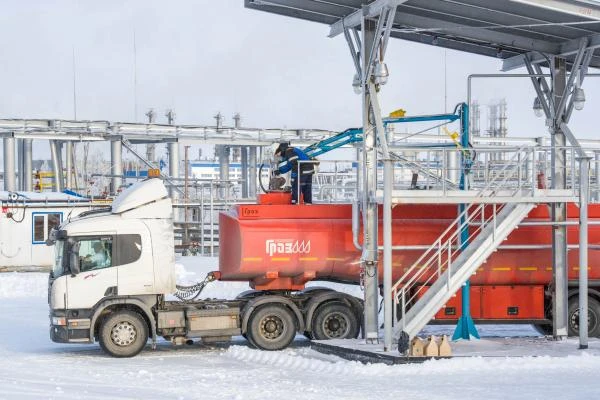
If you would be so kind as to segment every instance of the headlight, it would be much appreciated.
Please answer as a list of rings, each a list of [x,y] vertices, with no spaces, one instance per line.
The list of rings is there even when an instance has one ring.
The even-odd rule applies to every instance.
[[[66,317],[52,317],[52,325],[57,326],[66,326]]]

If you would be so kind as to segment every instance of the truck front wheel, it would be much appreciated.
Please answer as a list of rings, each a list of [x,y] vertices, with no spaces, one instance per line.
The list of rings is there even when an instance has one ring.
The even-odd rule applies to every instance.
[[[336,302],[323,304],[315,311],[315,315],[312,326],[312,337],[317,340],[342,339],[346,339],[357,338],[359,331],[359,325],[356,316],[351,308],[345,304]]]
[[[115,357],[132,357],[138,354],[144,347],[148,339],[148,330],[147,325],[142,316],[135,312],[123,310],[112,313],[102,322],[99,333],[99,340],[101,348],[107,353]]]
[[[294,339],[296,332],[296,328],[295,317],[289,309],[282,305],[273,304],[263,306],[253,311],[249,321],[247,334],[249,342],[254,346],[263,350],[280,350],[286,348]]]

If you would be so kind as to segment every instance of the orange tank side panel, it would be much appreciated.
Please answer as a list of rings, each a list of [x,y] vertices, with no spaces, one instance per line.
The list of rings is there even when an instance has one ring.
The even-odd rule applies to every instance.
[[[256,287],[274,289],[289,289],[302,287],[307,280],[328,278],[358,283],[360,271],[360,251],[353,246],[350,205],[241,205],[226,213],[222,213],[220,219],[221,241],[219,267],[223,280],[249,281]],[[550,283],[552,273],[551,244],[551,226],[522,226],[510,234],[503,244],[506,248],[494,252],[472,277],[472,285],[510,285],[515,283],[541,285]],[[393,245],[430,246],[457,216],[457,205],[402,205],[393,207]],[[393,251],[393,279],[398,279],[423,253],[422,249]],[[600,226],[591,225],[589,235],[590,245],[589,255],[590,267],[595,267],[600,258]],[[531,211],[526,221],[550,221],[549,206],[540,205]],[[578,267],[578,249],[570,249],[568,255],[570,279],[577,279]],[[570,226],[568,230],[569,244],[578,243],[578,226]],[[569,219],[577,218],[577,207],[570,204],[568,208]],[[600,219],[600,207],[591,206],[589,215]],[[590,279],[600,279],[600,268],[592,268],[590,272]],[[510,249],[516,245],[532,246],[526,249]],[[380,229],[379,240],[381,244],[382,233]]]
[[[321,277],[330,277],[335,258],[330,255],[337,249],[343,249],[343,235],[339,232],[335,234],[330,219],[314,220],[265,219],[265,220],[236,220],[240,235],[229,238],[221,237],[227,241],[227,245],[222,245],[221,254],[228,253],[230,248],[235,250],[220,261],[221,280],[250,280],[253,284],[272,289],[290,289],[303,286],[306,281]],[[286,287],[277,287],[276,282],[280,282]]]
[[[435,316],[434,319],[447,320],[456,320],[462,313],[462,294],[460,289],[456,294],[455,293]],[[481,286],[470,286],[470,309],[472,318],[481,318],[481,311],[482,307],[481,302]],[[423,286],[418,289],[417,295],[417,299],[424,295],[428,288],[427,286]]]
[[[503,320],[512,319],[516,320],[523,319],[529,320],[534,319],[544,319],[544,285],[501,285],[479,286],[475,285],[470,287],[470,309],[471,315],[474,319]],[[454,321],[462,314],[462,294],[460,289],[440,310],[433,319]],[[426,291],[428,287],[421,287],[417,296],[421,297]]]
[[[541,285],[518,285],[514,286],[486,286],[481,288],[481,318],[488,319],[544,319],[544,287]]]

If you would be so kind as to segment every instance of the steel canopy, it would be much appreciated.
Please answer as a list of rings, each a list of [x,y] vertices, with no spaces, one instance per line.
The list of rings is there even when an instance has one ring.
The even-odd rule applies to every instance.
[[[330,25],[330,36],[341,34],[345,28],[360,28],[361,15],[376,16],[383,6],[398,4],[391,32],[391,37],[477,54],[494,57],[505,60],[503,70],[509,70],[523,65],[525,56],[535,63],[546,64],[547,60],[538,53],[565,57],[570,64],[573,60],[583,37],[588,39],[587,47],[595,49],[589,65],[600,68],[600,1],[584,0],[373,0],[364,5],[365,0],[243,0],[248,8]]]

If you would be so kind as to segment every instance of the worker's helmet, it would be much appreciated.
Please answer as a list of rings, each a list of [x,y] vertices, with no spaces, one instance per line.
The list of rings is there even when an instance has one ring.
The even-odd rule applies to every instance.
[[[274,153],[275,156],[279,156],[283,155],[289,146],[289,142],[283,142],[279,144]]]

